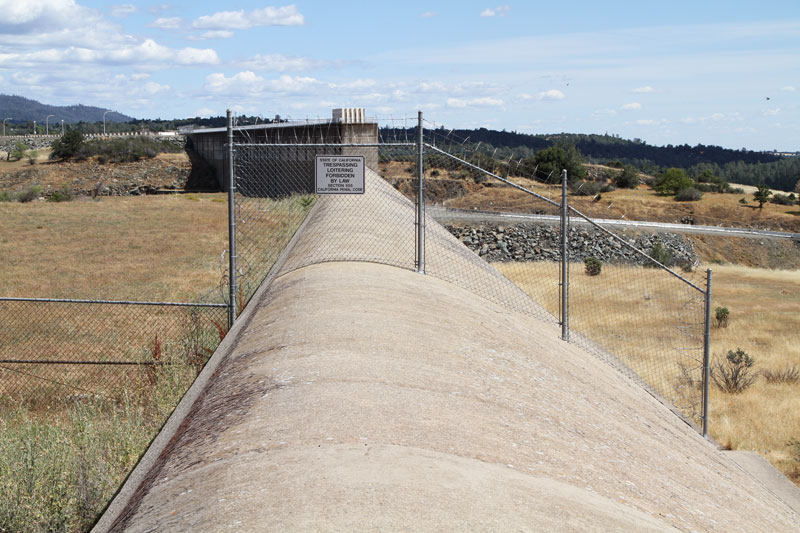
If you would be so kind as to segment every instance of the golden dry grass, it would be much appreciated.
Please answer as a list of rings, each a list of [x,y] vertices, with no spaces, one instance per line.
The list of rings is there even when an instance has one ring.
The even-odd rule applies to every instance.
[[[227,264],[219,258],[227,246],[227,206],[222,193],[166,196],[110,197],[97,201],[85,199],[60,203],[36,202],[25,204],[0,202],[0,218],[4,221],[0,242],[0,296],[64,298],[190,301],[217,286]]]
[[[662,271],[621,265],[604,265],[600,276],[588,277],[580,264],[572,264],[570,281],[570,326],[598,342],[629,365],[665,396],[677,402],[690,400],[695,387],[682,387],[679,364],[685,354],[691,363],[702,353],[697,350],[698,320],[702,320],[702,303],[683,284]],[[755,369],[779,371],[800,364],[800,335],[797,328],[800,315],[800,270],[783,271],[713,264],[712,311],[718,306],[727,307],[732,315],[727,328],[712,328],[711,341],[712,359],[740,347],[756,359]],[[709,430],[712,437],[726,447],[758,451],[795,482],[800,484],[800,462],[787,442],[800,440],[800,384],[770,384],[761,376],[752,387],[738,395],[726,394],[710,386]],[[494,263],[498,269],[553,312],[558,310],[557,291],[544,292],[541,286],[557,284],[557,270],[549,263]],[[704,281],[704,267],[692,274],[696,281]]]

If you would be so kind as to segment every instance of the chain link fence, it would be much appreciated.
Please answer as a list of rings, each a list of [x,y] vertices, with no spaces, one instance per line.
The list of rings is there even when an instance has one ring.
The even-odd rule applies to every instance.
[[[652,257],[654,246],[636,234],[614,234],[566,205],[561,196],[561,170],[540,167],[511,150],[469,142],[430,122],[421,137],[419,128],[399,121],[361,137],[330,123],[309,124],[300,138],[229,138],[228,157],[233,178],[229,228],[234,234],[233,277],[224,265],[231,249],[214,254],[219,283],[188,305],[163,302],[0,299],[0,317],[9,325],[0,336],[0,397],[46,400],[78,394],[111,395],[120,385],[147,381],[148,367],[181,361],[199,367],[226,330],[235,311],[243,308],[269,273],[290,241],[304,253],[291,254],[281,263],[281,272],[330,261],[367,261],[420,271],[462,287],[490,301],[562,327],[562,336],[583,346],[633,378],[642,380],[696,421],[702,414],[705,290],[696,272],[676,272]],[[318,156],[359,156],[365,165],[365,194],[315,194],[315,161]],[[610,246],[615,252],[603,258],[597,275],[583,262]],[[162,255],[169,255],[168,244],[160,243]]]

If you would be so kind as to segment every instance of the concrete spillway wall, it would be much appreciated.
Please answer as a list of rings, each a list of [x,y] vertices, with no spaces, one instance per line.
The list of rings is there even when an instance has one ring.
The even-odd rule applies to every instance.
[[[578,347],[560,341],[556,325],[495,304],[453,284],[378,261],[381,254],[392,252],[392,238],[407,239],[406,233],[392,231],[396,218],[336,218],[337,210],[353,206],[335,197],[321,198],[269,282],[261,288],[99,524],[97,531],[354,530],[738,531],[797,531],[800,518],[792,509],[696,433],[640,387]],[[356,240],[341,237],[347,231],[379,236],[384,250],[370,249],[371,262],[313,261],[324,242],[357,247]],[[448,235],[431,243],[428,254],[463,262],[482,261],[472,253],[454,254],[456,239]],[[473,282],[500,291],[509,290],[506,280],[475,265]],[[370,172],[363,207],[396,191],[382,188]],[[394,208],[411,209],[400,197]]]
[[[233,129],[234,143],[271,144],[315,144],[324,145],[350,143],[378,143],[378,128],[376,123],[358,123],[354,124],[330,122],[328,123],[288,123],[266,124],[259,128],[254,126]],[[227,133],[226,129],[196,130],[186,133],[193,149],[215,169],[220,188],[227,191]],[[295,192],[313,192],[313,151],[303,151],[286,154],[292,156],[275,162],[284,174],[292,176],[303,176],[307,178],[304,189]],[[367,165],[377,171],[377,149],[362,149],[356,153],[369,153]],[[268,155],[262,163],[269,164],[272,156]],[[339,153],[348,154],[348,149],[342,148]],[[324,153],[333,153],[329,149]],[[269,188],[264,185],[263,190]]]

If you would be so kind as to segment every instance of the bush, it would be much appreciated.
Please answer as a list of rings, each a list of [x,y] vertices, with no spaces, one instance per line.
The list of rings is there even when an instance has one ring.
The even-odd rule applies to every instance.
[[[76,155],[80,150],[84,143],[84,138],[82,133],[77,130],[70,130],[63,135],[53,143],[52,147],[51,156],[52,159],[69,159]]]
[[[14,197],[13,193],[10,193],[12,192],[7,190],[4,190],[0,191],[0,202],[13,202],[15,198]]]
[[[724,360],[718,360],[711,368],[711,377],[717,387],[724,392],[733,394],[737,394],[742,392],[751,386],[757,378],[757,373],[752,373],[752,369],[756,361],[740,348],[735,351],[729,350]]]
[[[615,185],[620,188],[636,188],[639,183],[639,178],[637,170],[633,167],[629,165],[625,165],[621,173],[617,174],[613,179]]]
[[[26,190],[17,194],[17,200],[22,203],[27,203],[39,198],[42,190],[41,186],[35,185],[30,187]]]
[[[109,161],[113,163],[133,162],[141,159],[154,157],[160,153],[171,153],[180,152],[182,148],[168,141],[141,136],[110,139],[96,139],[83,143],[74,155],[77,160],[83,160],[96,155],[101,162]]]
[[[699,201],[702,197],[702,192],[694,187],[690,187],[679,190],[675,196],[676,201]]]
[[[9,153],[9,157],[18,160],[22,160],[25,156],[28,149],[26,145],[20,141],[16,141],[14,146]]]
[[[47,196],[46,200],[50,202],[61,202],[70,201],[74,198],[69,188],[64,184],[61,189],[55,191],[48,196]]]
[[[768,383],[796,383],[800,382],[800,367],[794,366],[794,365],[782,370],[778,370],[774,371],[770,370],[766,370],[762,371],[762,374]]]
[[[665,266],[671,266],[672,262],[672,254],[660,241],[656,241],[648,254],[651,258]],[[651,268],[655,268],[659,266],[651,261],[647,261],[644,266]]]
[[[728,308],[719,306],[715,310],[716,328],[727,328],[730,312]]]
[[[596,182],[584,181],[580,181],[575,183],[572,189],[572,194],[578,196],[593,196],[597,194],[603,186]]]
[[[602,266],[602,262],[595,257],[591,256],[584,260],[586,274],[590,276],[598,276],[601,272]]]
[[[796,204],[797,199],[794,194],[790,194],[786,195],[778,193],[775,193],[769,202],[776,204],[781,205],[791,206]]]
[[[669,168],[655,180],[653,187],[659,195],[673,195],[684,189],[690,188],[695,186],[695,182],[687,176],[683,169],[675,168]]]
[[[739,204],[743,205],[747,205],[748,202],[746,198],[745,199],[744,197],[739,200]]]

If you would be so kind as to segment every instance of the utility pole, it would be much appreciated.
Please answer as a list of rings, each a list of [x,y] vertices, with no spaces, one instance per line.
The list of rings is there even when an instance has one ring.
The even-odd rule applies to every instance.
[[[5,118],[3,121],[3,136],[6,136],[6,121],[11,119],[10,116],[9,118]]]
[[[51,114],[46,117],[46,135],[49,135],[49,119],[50,117],[54,117],[56,115]]]
[[[106,133],[106,114],[112,111],[109,110],[107,111],[105,111],[103,115],[103,134],[105,137]]]

